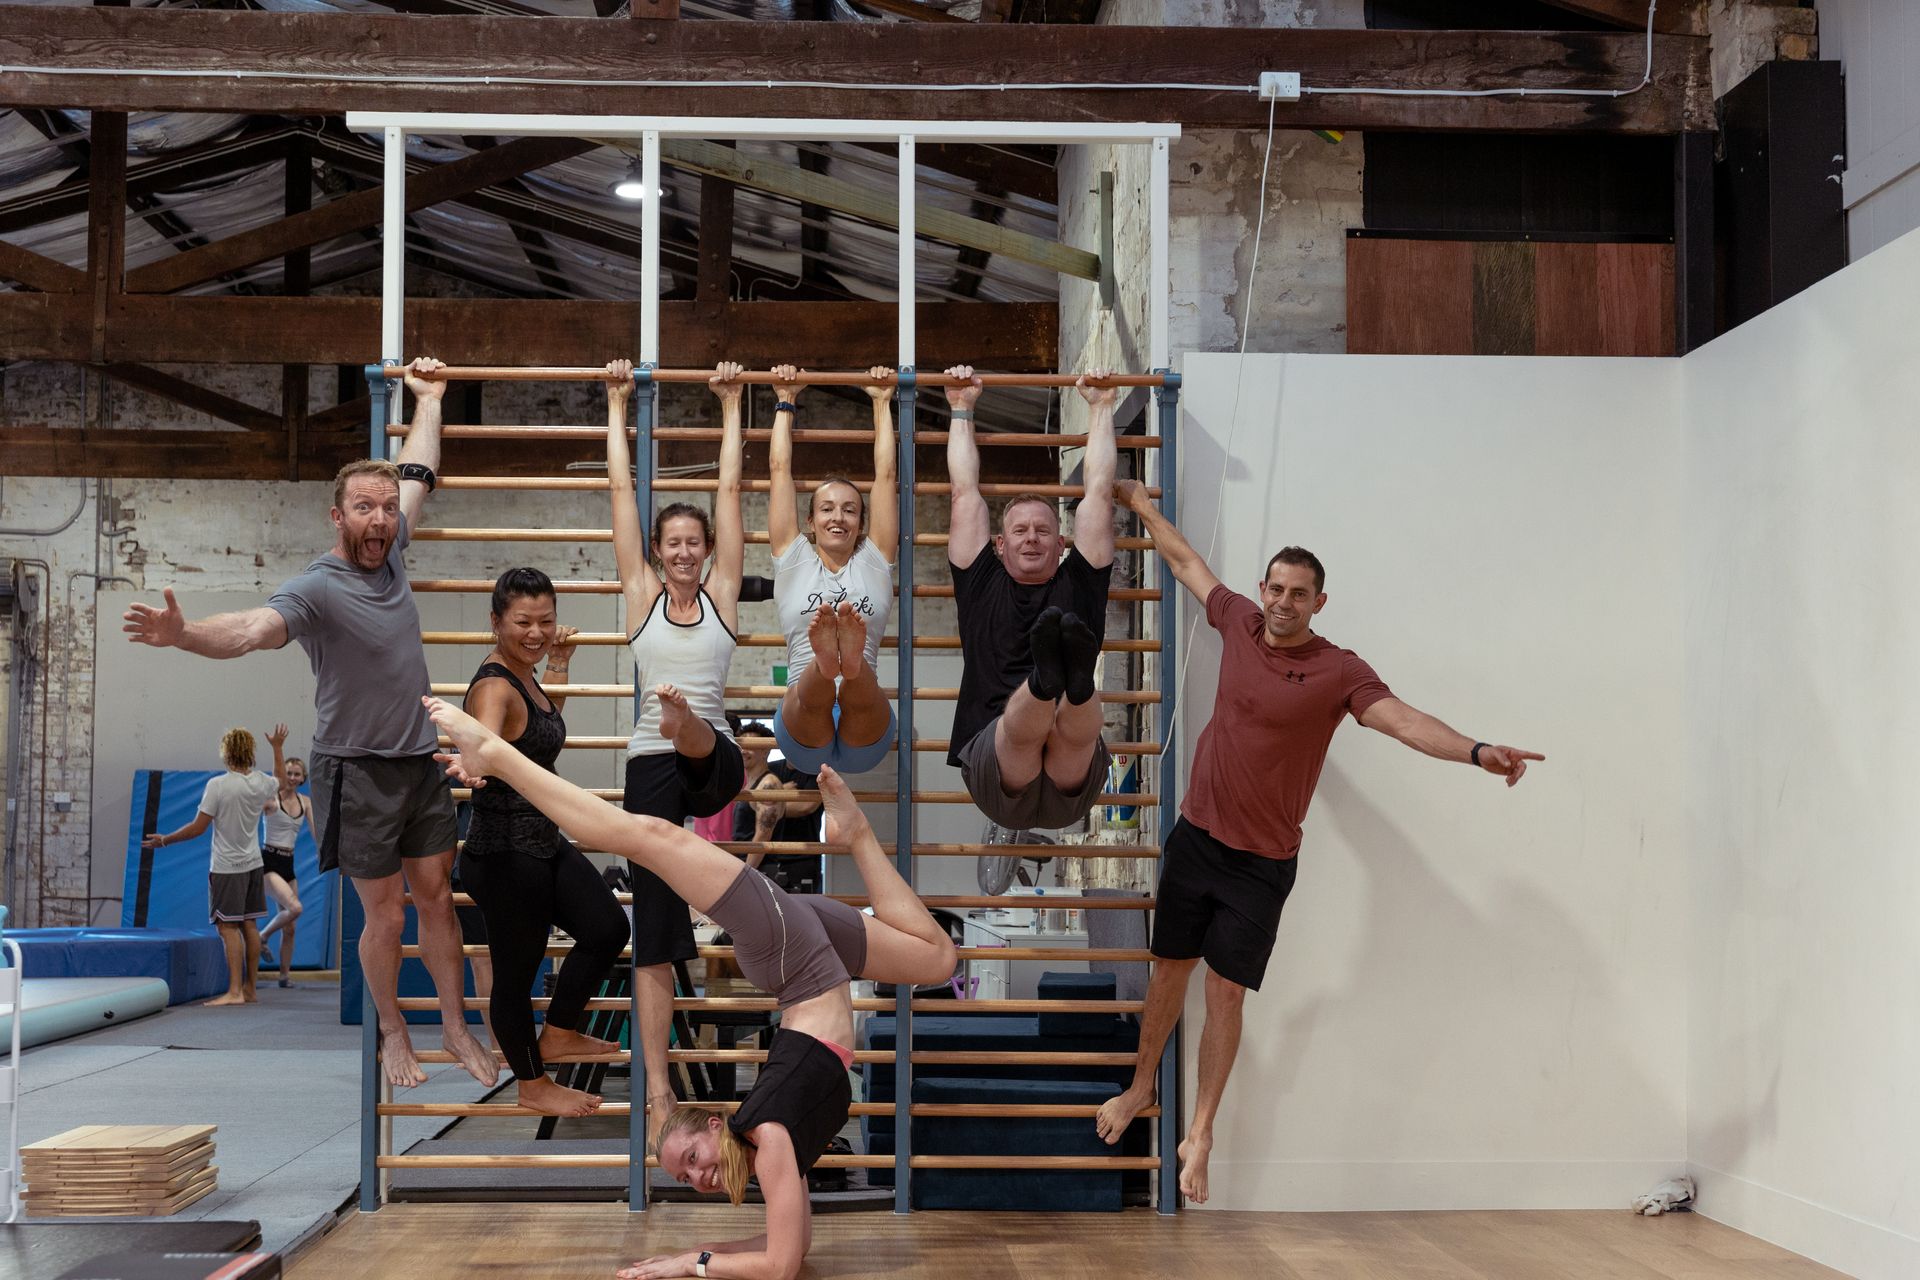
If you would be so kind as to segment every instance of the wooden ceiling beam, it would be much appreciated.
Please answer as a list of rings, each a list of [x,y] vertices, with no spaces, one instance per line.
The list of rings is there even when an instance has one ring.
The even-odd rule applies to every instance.
[[[1646,0],[1543,0],[1553,7],[1628,29],[1642,31],[1646,29],[1649,5]],[[1708,33],[1705,0],[1665,0],[1654,9],[1654,31],[1658,34],[1704,36]]]
[[[127,274],[129,293],[168,293],[361,230],[379,226],[383,215],[384,187],[376,186],[312,209],[153,263]],[[406,185],[406,209],[413,212],[593,149],[594,143],[567,138],[524,138],[410,175]]]
[[[1269,108],[1250,88],[1264,70],[1284,67],[1318,88],[1634,90],[1616,96],[1438,97],[1310,94],[1273,114],[1280,128],[1578,131],[1665,135],[1714,128],[1707,40],[1666,34],[1653,39],[1652,83],[1641,89],[1645,42],[1633,32],[1420,31],[1262,28],[1063,27],[1025,24],[670,22],[539,19],[57,6],[10,6],[0,32],[0,63],[15,68],[0,83],[0,105],[83,107],[102,110],[262,111],[331,115],[364,110],[939,119],[963,112],[982,120],[1173,121],[1194,128],[1264,128]],[[1088,90],[993,90],[956,100],[952,91],[802,87],[823,78],[821,68],[878,85],[1061,84],[1115,85]],[[1222,84],[1231,90],[1158,90],[1157,82]],[[715,87],[666,87],[644,82],[710,80]]]
[[[301,132],[297,126],[286,126],[200,144],[128,167],[126,189],[129,201],[274,163],[284,154],[285,140]],[[79,173],[54,187],[0,202],[0,235],[88,212],[90,187],[83,173]]]
[[[113,310],[105,360],[116,363],[358,364],[377,357],[380,300],[372,297],[214,297],[127,295]],[[759,367],[786,361],[817,368],[855,369],[890,361],[896,342],[896,307],[890,302],[736,302],[717,307],[693,301],[661,302],[663,360],[701,366],[726,358]],[[420,298],[407,302],[405,350],[462,364],[593,365],[633,353],[638,347],[639,306],[635,302]],[[1048,371],[1057,365],[1057,307],[1052,303],[922,303],[917,311],[922,362],[932,368],[965,362],[1004,371]],[[0,293],[0,359],[89,360],[93,300],[88,294]]]
[[[86,272],[8,242],[0,241],[0,280],[12,280],[40,292],[72,292],[90,286],[90,277]]]
[[[124,363],[89,364],[95,371],[123,384],[250,431],[277,431],[283,426],[281,415],[263,410],[160,370],[137,364]]]

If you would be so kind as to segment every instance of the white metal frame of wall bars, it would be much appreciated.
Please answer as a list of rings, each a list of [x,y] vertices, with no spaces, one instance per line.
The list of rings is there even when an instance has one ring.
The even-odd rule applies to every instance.
[[[640,140],[641,182],[648,192],[660,188],[661,143],[663,139],[892,142],[898,145],[898,278],[897,365],[903,372],[916,369],[916,141],[922,137],[939,143],[1072,145],[1143,145],[1150,148],[1147,313],[1149,370],[1171,372],[1169,345],[1170,145],[1182,132],[1177,124],[548,115],[506,113],[347,112],[347,126],[353,132],[382,135],[384,150],[381,365],[403,362],[406,144],[407,135],[554,136]],[[1162,733],[1160,835],[1163,844],[1179,766],[1173,743],[1178,604],[1177,588],[1163,558],[1160,565],[1162,596],[1156,619],[1161,637]],[[641,324],[637,367],[659,367],[659,200],[647,199],[641,203]],[[1177,1027],[1160,1064],[1161,1116],[1158,1131],[1161,1164],[1155,1200],[1161,1214],[1177,1210],[1174,1151],[1177,1140],[1179,1035]],[[909,1212],[909,1123],[904,1116],[911,1097],[911,1012],[903,989],[896,1024],[896,1093],[902,1117],[896,1126],[895,1212]],[[1155,453],[1150,481],[1163,487],[1163,512],[1174,519],[1178,453],[1166,446]],[[911,806],[905,803],[912,753],[902,752],[900,861],[911,885]],[[1157,392],[1163,436],[1170,446],[1179,380],[1174,376]],[[387,1196],[383,1170],[372,1187],[362,1185],[362,1209],[377,1209]],[[646,1202],[644,1163],[638,1169],[629,1209],[644,1212]],[[901,407],[903,457],[912,458],[910,401]],[[367,1088],[363,1126],[385,1126],[371,1112],[376,1090]],[[902,699],[901,739],[911,734],[910,699]],[[912,504],[910,474],[903,475],[902,502],[910,519]],[[386,396],[390,420],[397,420],[403,396]],[[903,584],[902,605],[910,609],[910,590]],[[910,665],[910,645],[901,654]]]

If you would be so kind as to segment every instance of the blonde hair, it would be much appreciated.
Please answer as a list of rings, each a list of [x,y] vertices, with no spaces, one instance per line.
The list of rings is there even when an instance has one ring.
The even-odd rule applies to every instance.
[[[374,476],[386,480],[397,488],[400,481],[399,468],[391,462],[380,459],[362,459],[343,466],[336,474],[333,498],[333,505],[336,509],[343,508],[346,489],[349,480],[357,476]]]
[[[753,1151],[723,1122],[717,1132],[719,1147],[722,1184],[732,1204],[738,1207],[743,1201],[753,1169]],[[656,1139],[654,1150],[656,1157],[663,1151],[666,1140],[672,1135],[684,1133],[691,1139],[709,1127],[710,1117],[723,1114],[715,1109],[682,1102],[669,1116]]]
[[[253,769],[256,757],[256,745],[254,736],[246,728],[232,728],[223,736],[220,746],[221,758],[231,770],[248,771]]]

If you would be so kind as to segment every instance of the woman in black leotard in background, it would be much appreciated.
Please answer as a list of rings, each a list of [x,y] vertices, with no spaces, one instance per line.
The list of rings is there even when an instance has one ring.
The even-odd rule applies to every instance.
[[[589,1000],[629,939],[628,919],[595,867],[543,814],[501,779],[491,777],[473,791],[471,824],[459,863],[460,881],[484,915],[493,967],[490,1026],[518,1083],[518,1104],[543,1114],[580,1117],[599,1107],[600,1097],[560,1086],[545,1075],[544,1058],[618,1052],[619,1046],[579,1034],[576,1030]],[[501,575],[493,589],[491,622],[497,643],[471,680],[466,700],[467,711],[514,746],[533,763],[550,772],[567,735],[559,698],[550,700],[539,690],[533,669],[545,657],[549,681],[564,682],[575,628],[557,625],[553,583],[538,569],[518,568]],[[535,1037],[531,991],[555,923],[573,937],[575,944],[560,967],[543,1030]]]

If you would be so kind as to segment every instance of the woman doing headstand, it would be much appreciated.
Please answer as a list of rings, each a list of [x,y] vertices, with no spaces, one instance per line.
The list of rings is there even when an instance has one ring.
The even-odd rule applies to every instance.
[[[825,897],[786,894],[764,876],[695,835],[658,819],[627,814],[533,764],[476,721],[439,699],[425,699],[430,716],[453,741],[458,753],[442,755],[451,777],[470,782],[487,776],[505,781],[576,838],[648,868],[733,936],[738,963],[748,978],[779,1001],[782,1022],[751,1091],[732,1118],[684,1105],[669,1120],[658,1144],[660,1163],[674,1178],[701,1191],[725,1191],[737,1205],[751,1176],[758,1180],[766,1204],[766,1234],[645,1260],[619,1273],[644,1280],[693,1275],[788,1280],[798,1273],[811,1239],[805,1175],[849,1117],[852,1020],[850,981],[856,977],[914,985],[945,981],[954,971],[955,947],[888,860],[845,782],[828,766],[819,775],[830,840],[847,842],[872,904],[871,916]]]

